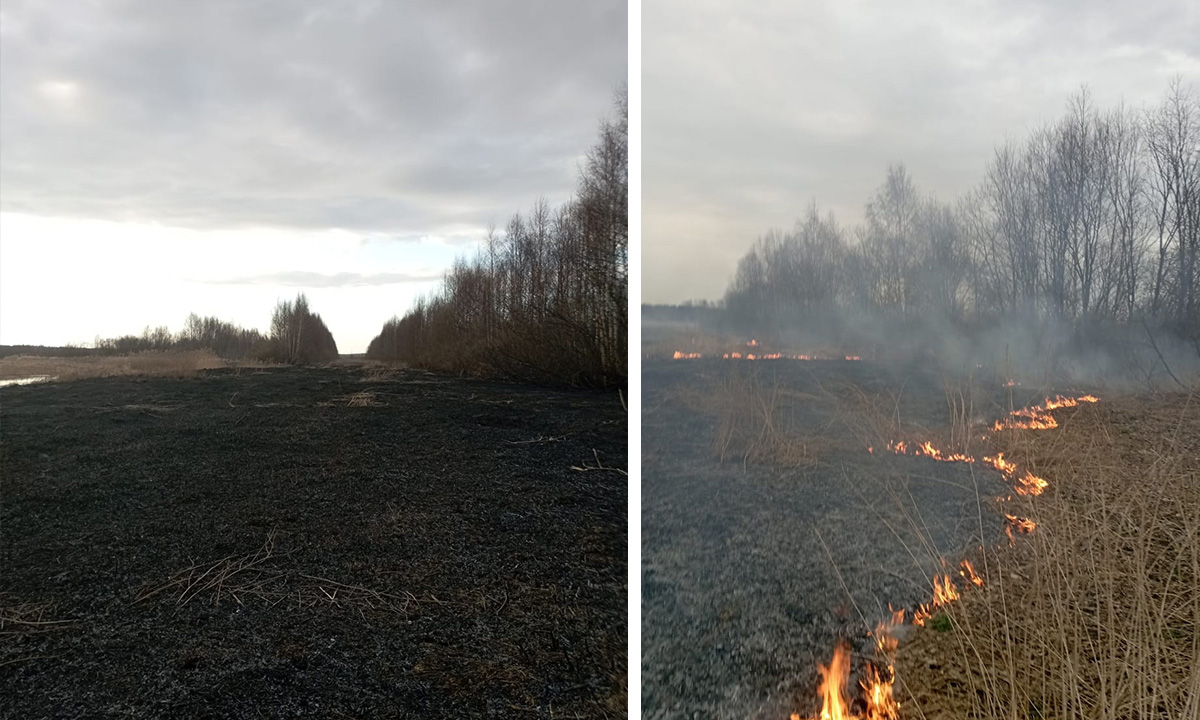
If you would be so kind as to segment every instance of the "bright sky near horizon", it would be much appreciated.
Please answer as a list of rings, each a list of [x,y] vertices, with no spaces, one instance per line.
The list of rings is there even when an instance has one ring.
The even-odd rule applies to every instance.
[[[471,254],[491,221],[499,227],[543,197],[555,205],[571,196],[580,165],[627,74],[627,8],[623,0],[587,4],[529,3],[520,4],[358,1],[277,3],[224,0],[209,3],[99,2],[70,6],[6,0],[0,11],[0,344],[86,343],[163,324],[177,332],[191,311],[266,331],[274,303],[303,291],[331,329],[342,353],[362,352],[387,318],[404,312],[418,295],[432,290],[457,255]]]
[[[883,183],[889,163],[904,162],[920,191],[951,201],[976,187],[995,147],[1061,117],[1072,95],[1086,83],[1098,108],[1111,109],[1122,101],[1134,108],[1162,101],[1176,75],[1200,91],[1200,4],[1191,0],[1133,3],[1105,0],[933,0],[900,4],[881,0],[731,3],[715,0],[643,0],[642,300],[650,304],[721,298],[741,256],[771,228],[790,229],[812,201],[835,214],[843,228],[857,223],[871,194]]]

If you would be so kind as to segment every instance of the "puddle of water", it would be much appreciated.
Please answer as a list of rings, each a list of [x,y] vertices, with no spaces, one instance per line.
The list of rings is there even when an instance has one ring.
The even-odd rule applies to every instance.
[[[23,378],[0,380],[0,387],[15,385],[24,385],[42,382],[46,382],[55,379],[55,376],[42,375]]]

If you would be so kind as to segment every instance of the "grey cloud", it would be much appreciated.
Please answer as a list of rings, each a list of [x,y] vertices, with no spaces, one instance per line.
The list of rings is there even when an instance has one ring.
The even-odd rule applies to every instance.
[[[444,274],[439,271],[431,271],[408,273],[376,273],[370,274],[346,272],[329,274],[301,271],[290,271],[212,281],[213,284],[263,285],[313,288],[358,287],[387,285],[440,280]]]
[[[996,146],[1058,117],[1072,94],[1086,82],[1099,105],[1154,103],[1165,94],[1172,74],[1193,63],[1183,79],[1200,85],[1200,9],[1185,0],[1157,4],[1090,3],[1079,0],[896,3],[823,1],[730,4],[713,0],[645,0],[643,15],[643,298],[650,303],[720,296],[740,255],[770,227],[790,227],[814,198],[846,226],[854,223],[891,162],[905,162],[921,189],[949,200],[973,189]]]
[[[46,215],[141,219],[193,227],[273,226],[315,228],[333,226],[372,232],[429,233],[453,224],[483,225],[526,207],[539,195],[562,201],[573,188],[578,157],[592,144],[598,122],[610,109],[613,91],[626,77],[626,3],[622,0],[583,3],[297,2],[224,0],[202,3],[131,1],[61,6],[6,0],[0,25],[0,209]],[[58,82],[74,87],[55,96],[48,83]]]

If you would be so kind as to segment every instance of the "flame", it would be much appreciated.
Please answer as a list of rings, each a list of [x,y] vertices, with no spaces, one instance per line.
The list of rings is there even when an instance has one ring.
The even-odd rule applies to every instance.
[[[986,456],[982,459],[1015,483],[1015,489],[1018,494],[1025,495],[1040,495],[1049,484],[1046,480],[1026,470],[1023,475],[1019,475],[1017,466],[1013,463],[1005,460],[1002,452],[993,457]]]
[[[995,456],[983,456],[982,461],[1000,472],[1013,483],[1016,494],[1034,496],[1041,495],[1049,485],[1047,480],[1026,470],[1022,473],[1014,463],[1004,459],[1003,453],[999,453]],[[958,462],[971,464],[978,462],[975,457],[961,453],[945,453],[928,441],[912,447],[904,441],[888,442],[887,449],[894,453],[928,457],[939,462]],[[868,452],[873,454],[873,446],[868,446]]]
[[[905,609],[894,610],[889,603],[889,610],[891,614],[888,618],[880,622],[872,633],[877,649],[886,656],[890,658],[898,646],[898,642],[892,633],[893,628],[904,623]]]
[[[759,344],[756,339],[751,339],[750,341],[745,344],[749,347],[757,347]]]
[[[1074,398],[1068,398],[1060,395],[1053,398],[1046,397],[1043,404],[1010,412],[1010,417],[1002,421],[998,419],[993,426],[993,431],[1000,431],[1006,429],[1053,429],[1058,427],[1058,423],[1048,412],[1062,408],[1076,407],[1081,403],[1098,403],[1098,398],[1090,394]]]
[[[899,703],[894,699],[895,661],[898,643],[891,630],[904,622],[905,609],[893,610],[892,615],[878,624],[872,633],[877,651],[887,659],[887,673],[882,673],[873,665],[868,665],[860,684],[865,700],[867,715],[850,714],[847,689],[850,667],[849,647],[843,642],[836,645],[830,666],[820,665],[822,706],[820,715],[810,720],[896,720],[899,716]],[[963,453],[945,453],[928,441],[912,446],[902,440],[887,443],[890,452],[928,457],[943,462],[986,463],[1014,482],[1017,494],[1040,495],[1048,485],[1046,480],[1026,471],[1022,474],[1016,464],[1004,458],[1003,452],[977,459]],[[996,421],[995,430],[1015,428],[1046,429],[1057,427],[1057,421],[1047,413],[1058,408],[1098,402],[1097,397],[1085,395],[1077,398],[1048,397],[1042,405],[1015,411],[1004,421]],[[949,573],[934,575],[932,601],[919,606],[912,615],[913,625],[924,626],[936,609],[962,598]],[[1033,520],[1006,514],[1005,534],[1015,546],[1015,534],[1030,534],[1037,526]],[[980,587],[986,583],[968,559],[962,559],[957,573],[972,585]],[[797,713],[793,713],[790,720],[805,720]],[[868,452],[874,454],[873,446],[868,446]]]
[[[972,564],[968,559],[964,559],[961,564],[960,575],[967,579],[973,584],[978,587],[982,587],[984,585],[984,581],[976,572]]]
[[[1044,479],[1026,471],[1024,475],[1017,479],[1017,486],[1014,488],[1018,494],[1027,495],[1040,495],[1048,485],[1048,482]]]
[[[1032,520],[1011,515],[1006,514],[1007,523],[1005,529],[1005,533],[1009,539],[1011,545],[1015,545],[1015,540],[1014,531],[1018,534],[1028,534],[1033,532],[1036,527],[1036,523]]]
[[[738,351],[729,351],[722,354],[722,359],[773,360],[821,361],[838,359],[840,358],[805,354],[785,354],[780,352],[755,354]],[[703,357],[703,353],[674,351],[671,359],[682,360],[699,359]],[[855,355],[840,356],[846,361],[861,361],[861,356]],[[745,344],[749,347],[762,347],[756,340]]]
[[[996,469],[1007,475],[1012,475],[1017,469],[1015,464],[1004,460],[1004,455],[1002,452],[993,457],[984,456],[983,460],[991,465]]]
[[[822,682],[819,690],[823,698],[820,720],[845,720],[849,718],[848,701],[845,687],[847,683],[850,666],[849,648],[843,643],[839,643],[835,649],[834,655],[829,666],[819,666],[819,671],[822,677]]]
[[[874,666],[868,666],[866,681],[860,682],[865,694],[867,705],[867,720],[888,720],[899,716],[899,704],[893,696],[894,675],[885,680]]]
[[[822,679],[819,689],[822,700],[820,714],[810,720],[893,720],[899,717],[899,705],[893,696],[894,672],[890,666],[886,675],[872,665],[867,666],[864,680],[860,681],[867,707],[866,716],[851,713],[848,691],[850,667],[850,648],[843,640],[835,646],[833,656],[829,666],[819,665],[818,669]],[[793,713],[790,720],[805,720],[797,713]]]
[[[910,447],[905,441],[896,441],[888,444],[887,448],[897,454],[909,454],[928,457],[941,462],[957,462],[972,463],[976,462],[975,458],[961,453],[944,453],[930,442],[926,441],[914,447]]]

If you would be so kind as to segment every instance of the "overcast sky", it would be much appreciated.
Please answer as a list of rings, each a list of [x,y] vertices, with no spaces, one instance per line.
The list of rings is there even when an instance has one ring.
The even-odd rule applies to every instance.
[[[304,290],[344,352],[360,352],[388,317],[405,311],[416,295],[431,289],[456,255],[471,251],[490,221],[499,226],[543,196],[555,205],[570,196],[581,161],[627,75],[626,1],[559,2],[313,1],[276,0],[31,2],[5,0],[0,8],[0,343],[60,344],[140,331],[146,325],[180,326],[191,311],[266,330],[275,300]]]
[[[958,0],[911,3],[828,0],[731,3],[714,0],[644,0],[642,33],[643,111],[643,302],[668,302],[721,297],[741,255],[770,228],[790,228],[812,200],[835,213],[843,227],[859,222],[865,201],[884,180],[888,163],[905,162],[919,189],[949,201],[978,184],[994,148],[1007,138],[1018,139],[1062,114],[1071,95],[1086,82],[1100,107],[1158,103],[1176,74],[1200,88],[1200,4],[1192,0],[1165,2]]]

